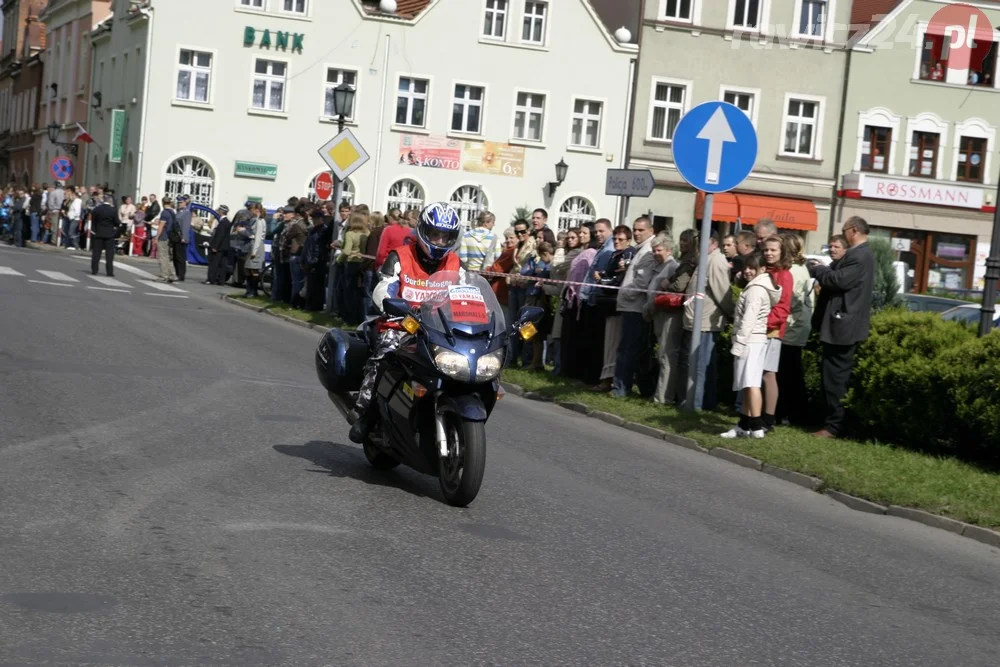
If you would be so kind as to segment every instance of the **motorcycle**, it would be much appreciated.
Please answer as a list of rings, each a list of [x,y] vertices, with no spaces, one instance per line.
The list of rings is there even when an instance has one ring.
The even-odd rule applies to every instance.
[[[351,425],[359,418],[353,409],[364,375],[364,366],[378,337],[378,322],[396,322],[405,333],[397,349],[383,358],[380,378],[372,393],[379,418],[363,445],[364,454],[374,469],[391,470],[401,463],[423,474],[438,477],[444,499],[450,506],[467,507],[479,493],[485,470],[486,443],[485,424],[503,393],[498,377],[508,361],[510,336],[516,335],[527,341],[537,333],[535,326],[545,312],[539,307],[525,307],[512,327],[506,326],[504,312],[487,281],[477,274],[438,272],[428,279],[426,297],[416,309],[403,299],[384,299],[384,318],[371,319],[354,332],[331,328],[320,342],[314,357],[319,379],[336,407]]]

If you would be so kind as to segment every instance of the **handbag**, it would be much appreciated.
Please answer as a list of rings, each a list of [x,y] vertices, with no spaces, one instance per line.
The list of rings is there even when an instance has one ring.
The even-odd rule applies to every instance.
[[[657,295],[654,300],[654,306],[656,310],[674,310],[683,307],[685,300],[685,295],[681,293],[668,293]]]

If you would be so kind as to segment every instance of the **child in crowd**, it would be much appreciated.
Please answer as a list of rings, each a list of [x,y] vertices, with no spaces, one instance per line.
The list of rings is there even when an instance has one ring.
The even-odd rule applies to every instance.
[[[768,343],[768,317],[782,295],[782,291],[766,268],[763,256],[758,252],[745,256],[743,274],[748,284],[741,294],[735,310],[731,352],[734,357],[734,371],[733,390],[744,392],[739,425],[722,434],[722,438],[750,437],[763,438],[766,432],[762,416],[763,400],[761,388]]]

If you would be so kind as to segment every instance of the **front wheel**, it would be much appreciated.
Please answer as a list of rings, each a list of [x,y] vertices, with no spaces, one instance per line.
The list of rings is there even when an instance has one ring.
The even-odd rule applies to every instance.
[[[449,457],[439,457],[439,479],[442,492],[447,503],[453,507],[466,507],[476,498],[481,486],[485,470],[486,444],[485,423],[466,420],[452,413],[446,413],[445,418],[445,426],[448,443]]]

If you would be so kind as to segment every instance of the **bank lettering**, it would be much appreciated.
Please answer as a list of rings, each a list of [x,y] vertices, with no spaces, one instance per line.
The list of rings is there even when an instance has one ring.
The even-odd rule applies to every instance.
[[[269,29],[259,30],[248,25],[244,30],[243,42],[245,47],[257,46],[262,49],[271,49],[301,53],[304,45],[304,34],[279,31],[272,33]]]

